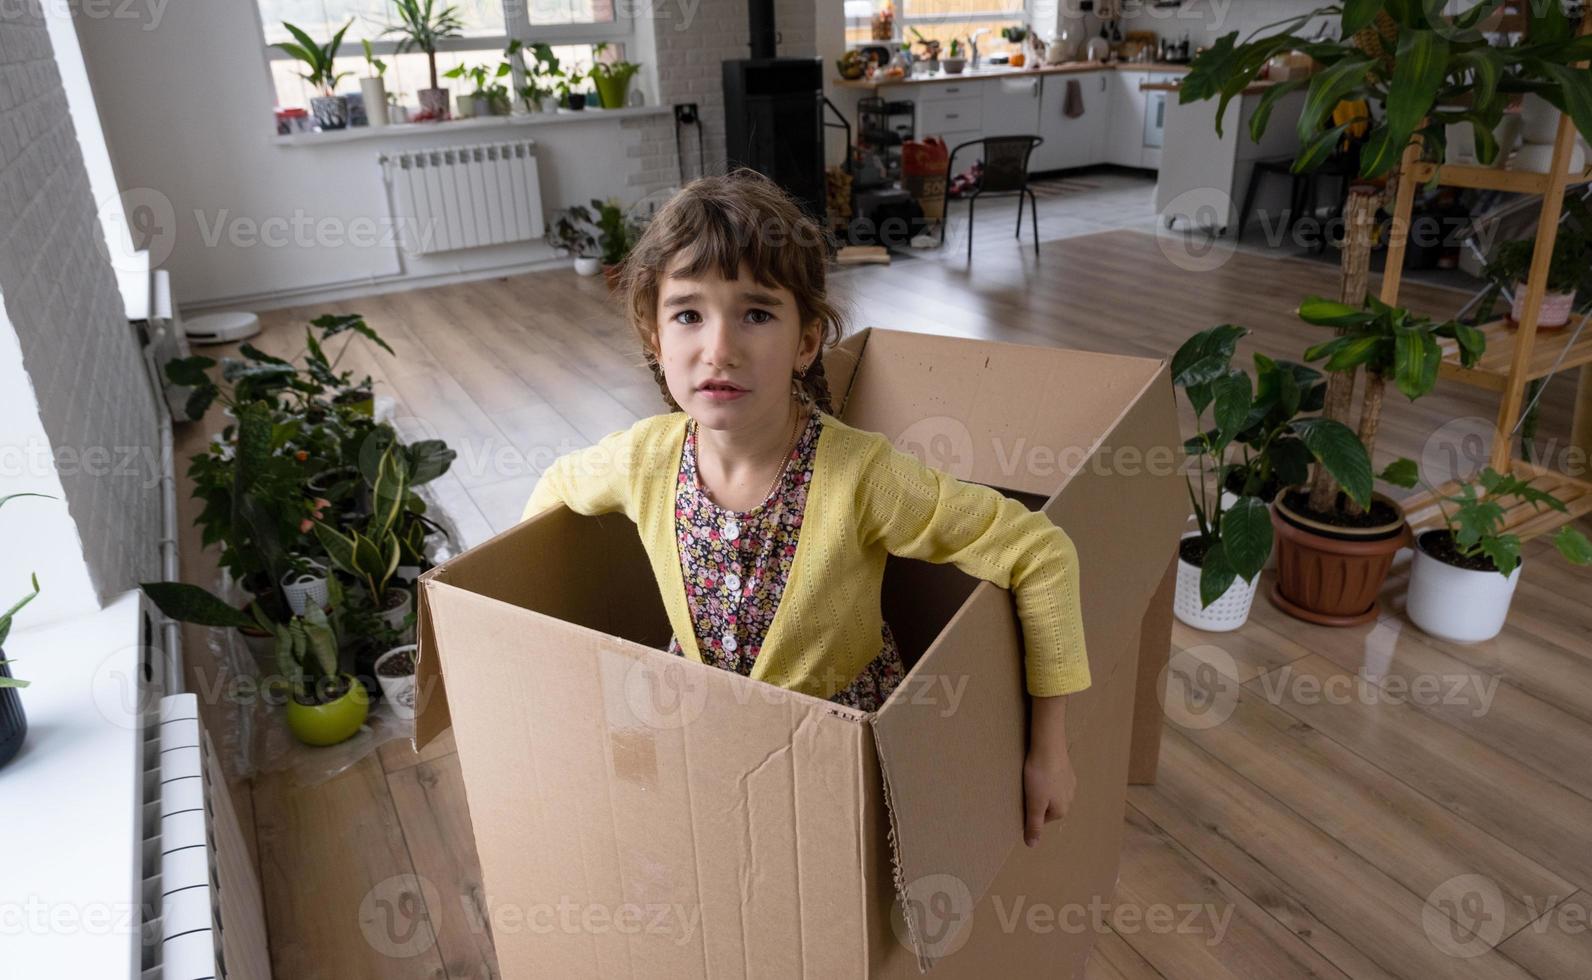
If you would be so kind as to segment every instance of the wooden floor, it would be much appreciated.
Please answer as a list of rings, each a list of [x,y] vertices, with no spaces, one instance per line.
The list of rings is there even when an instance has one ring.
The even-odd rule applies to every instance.
[[[1293,622],[1259,598],[1251,622],[1232,635],[1177,629],[1169,715],[1159,784],[1130,789],[1115,927],[1100,930],[1088,978],[1469,977],[1589,977],[1592,962],[1592,570],[1570,568],[1533,542],[1509,624],[1496,641],[1464,648],[1421,635],[1400,614],[1403,570],[1395,571],[1389,612],[1376,624],[1338,631]],[[348,356],[381,377],[411,432],[433,431],[460,449],[460,462],[437,489],[469,542],[513,524],[542,464],[663,407],[602,281],[551,272],[269,313],[260,347],[288,356],[300,349],[303,321],[322,312],[362,312],[396,349],[396,360],[353,349]],[[278,978],[457,978],[498,976],[489,932],[479,924],[482,889],[456,755],[447,736],[420,756],[393,742],[334,780],[307,789],[276,773],[237,786],[244,815],[252,813]],[[1290,314],[1302,295],[1336,292],[1331,266],[1237,254],[1212,271],[1191,271],[1169,261],[1152,236],[1119,231],[1043,243],[1041,257],[979,223],[980,252],[969,271],[960,251],[836,273],[836,291],[852,303],[856,323],[1111,352],[1166,356],[1193,330],[1233,321],[1254,329],[1242,350],[1291,357],[1322,335]],[[1491,419],[1491,402],[1482,394],[1449,385],[1414,406],[1389,395],[1382,456],[1420,456],[1454,419]],[[1550,386],[1542,438],[1565,440],[1573,378]],[[1462,295],[1409,286],[1405,303],[1432,314],[1452,313]],[[202,582],[208,566],[190,539],[187,568]],[[1169,906],[1171,927],[1148,928],[1148,913]],[[189,449],[222,422],[183,431]]]

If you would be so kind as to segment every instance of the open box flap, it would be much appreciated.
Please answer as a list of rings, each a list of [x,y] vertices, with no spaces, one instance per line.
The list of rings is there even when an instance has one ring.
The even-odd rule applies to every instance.
[[[954,935],[924,936],[913,913],[950,895],[970,901],[964,925],[996,876],[1024,835],[1022,769],[1027,747],[1027,697],[1024,691],[1020,633],[1010,592],[982,583],[872,722],[887,804],[897,897],[922,970],[934,966],[935,950],[955,948]],[[1043,509],[1071,535],[1079,554],[1081,594],[1092,684],[1068,701],[1069,748],[1075,759],[1106,749],[1101,728],[1112,705],[1107,689],[1135,679],[1140,629],[1187,516],[1177,465],[1124,466],[1119,455],[1111,466],[1075,466]],[[1159,365],[1148,379],[1121,397],[1129,407],[1105,431],[1101,446],[1136,448],[1141,457],[1154,447],[1177,446],[1178,432],[1167,371]],[[1132,524],[1091,520],[1091,514],[1125,511],[1139,518]],[[1079,783],[1078,793],[1112,791]]]

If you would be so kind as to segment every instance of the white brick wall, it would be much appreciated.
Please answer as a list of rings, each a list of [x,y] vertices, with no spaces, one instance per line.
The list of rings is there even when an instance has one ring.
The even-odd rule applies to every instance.
[[[683,18],[684,5],[662,4],[653,6],[661,104],[696,102],[700,109],[703,127],[705,168],[698,159],[696,133],[683,130],[682,149],[687,177],[725,172],[726,152],[721,61],[749,56],[748,0],[701,0],[691,16]],[[840,2],[836,0],[776,0],[776,21],[780,39],[776,53],[784,57],[816,57],[815,2]],[[672,129],[663,134],[672,143]],[[672,167],[673,146],[668,150]]]
[[[44,21],[36,6],[12,4],[0,18],[0,321],[0,328],[13,330],[32,392],[31,398],[14,397],[7,406],[36,405],[37,421],[53,455],[55,474],[25,473],[28,482],[57,480],[76,529],[89,580],[102,599],[158,575],[159,502],[156,416],[135,333],[126,319],[114,272],[108,260],[89,181]],[[19,502],[6,507],[6,527],[23,518]]]

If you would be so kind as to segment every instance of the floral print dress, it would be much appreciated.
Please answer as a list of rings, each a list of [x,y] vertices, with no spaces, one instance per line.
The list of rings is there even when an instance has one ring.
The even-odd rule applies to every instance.
[[[696,422],[688,419],[675,498],[675,527],[689,612],[704,662],[749,676],[776,612],[794,560],[822,427],[821,412],[813,406],[781,477],[763,502],[749,511],[733,512],[714,503],[700,483],[696,462]],[[869,712],[878,709],[906,674],[902,657],[887,623],[883,625],[881,653],[849,685],[830,700]],[[685,655],[675,636],[667,649],[677,655]]]

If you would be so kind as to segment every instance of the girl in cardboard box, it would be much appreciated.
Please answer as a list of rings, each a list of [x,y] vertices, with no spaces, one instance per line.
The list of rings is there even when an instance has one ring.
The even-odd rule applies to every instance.
[[[541,477],[524,511],[527,519],[561,502],[584,516],[621,511],[635,521],[656,571],[673,631],[670,652],[867,711],[877,710],[906,675],[901,653],[881,612],[881,583],[888,554],[949,564],[1013,592],[1024,635],[1026,687],[1033,706],[1024,773],[1026,842],[1034,846],[1044,824],[1065,816],[1076,788],[1065,735],[1065,697],[1091,684],[1080,611],[1077,554],[1070,537],[1047,517],[988,487],[958,480],[895,448],[884,435],[852,428],[834,417],[821,355],[844,334],[843,316],[827,295],[828,246],[823,233],[777,185],[751,170],[693,181],[657,212],[624,264],[618,289],[670,414],[655,415],[556,460]]]

